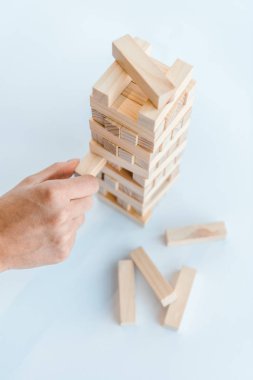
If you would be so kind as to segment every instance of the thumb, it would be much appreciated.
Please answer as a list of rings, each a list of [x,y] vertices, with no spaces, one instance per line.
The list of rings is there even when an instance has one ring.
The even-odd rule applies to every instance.
[[[74,159],[64,162],[58,162],[44,169],[39,172],[32,175],[28,177],[23,181],[22,180],[21,184],[27,183],[36,184],[43,182],[47,180],[58,179],[63,179],[71,177],[73,174],[75,169],[79,162],[79,159]]]

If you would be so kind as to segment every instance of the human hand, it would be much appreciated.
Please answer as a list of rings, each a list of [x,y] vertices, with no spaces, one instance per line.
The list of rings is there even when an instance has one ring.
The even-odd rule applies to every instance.
[[[88,175],[70,178],[80,160],[72,160],[68,162],[57,163],[33,175],[26,178],[14,188],[0,198],[0,271],[11,269],[28,268],[57,263],[67,258],[74,243],[77,231],[84,221],[84,213],[92,207],[92,195],[98,191],[98,182],[95,177]]]

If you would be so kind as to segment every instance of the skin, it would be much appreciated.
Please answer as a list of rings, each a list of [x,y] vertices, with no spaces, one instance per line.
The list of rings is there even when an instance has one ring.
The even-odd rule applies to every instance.
[[[26,178],[14,188],[0,198],[0,271],[12,269],[30,268],[62,262],[68,257],[75,241],[77,231],[84,221],[84,214],[92,207],[92,195],[98,191],[98,182],[96,178],[90,175],[71,177],[79,160],[72,160],[67,162],[57,163],[33,175]]]

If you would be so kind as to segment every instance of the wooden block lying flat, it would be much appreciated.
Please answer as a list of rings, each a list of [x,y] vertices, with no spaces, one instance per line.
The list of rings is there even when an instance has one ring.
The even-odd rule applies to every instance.
[[[132,79],[122,68],[119,64],[115,61],[105,72],[101,77],[95,84],[93,87],[93,96],[101,103],[107,106],[110,106],[127,86],[131,83]],[[148,53],[150,49],[150,44],[145,41],[141,40],[140,38],[136,38],[136,42],[140,47],[144,51]]]
[[[99,173],[106,164],[106,159],[102,157],[92,153],[88,153],[86,156],[81,159],[78,165],[75,170],[76,174],[82,175],[89,174],[95,176]]]
[[[134,266],[132,260],[121,260],[118,264],[118,276],[119,298],[119,318],[120,324],[135,324],[135,287]]]
[[[173,304],[169,306],[165,316],[163,324],[166,326],[176,329],[180,328],[180,325],[186,306],[191,290],[196,273],[195,269],[187,267],[183,267],[179,273],[177,279],[175,287],[175,291],[177,295],[177,300]]]
[[[194,243],[205,241],[219,240],[225,238],[227,234],[226,227],[224,222],[213,222],[215,223],[203,224],[195,225],[172,229],[166,230],[165,234],[166,242],[168,246],[173,246]]]
[[[112,53],[114,57],[124,70],[128,73],[157,108],[161,108],[173,97],[175,90],[173,83],[167,78],[165,74],[143,50],[130,35],[126,35],[113,42],[112,47]]]
[[[174,290],[170,284],[165,279],[143,249],[143,248],[139,247],[130,253],[130,256],[146,280],[154,292],[161,303],[164,307],[170,304],[176,300],[177,296]]]

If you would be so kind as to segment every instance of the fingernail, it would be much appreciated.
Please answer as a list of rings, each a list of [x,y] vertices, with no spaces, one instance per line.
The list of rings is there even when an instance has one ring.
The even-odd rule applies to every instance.
[[[81,160],[78,158],[73,158],[68,160],[65,162],[79,161]]]

